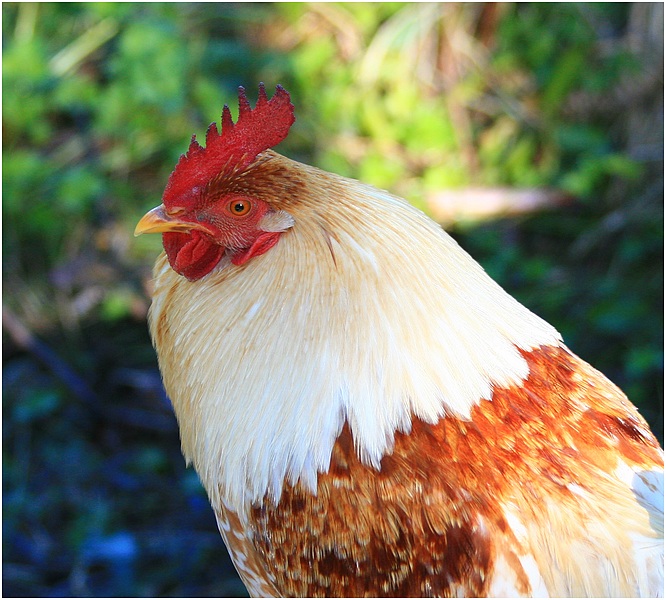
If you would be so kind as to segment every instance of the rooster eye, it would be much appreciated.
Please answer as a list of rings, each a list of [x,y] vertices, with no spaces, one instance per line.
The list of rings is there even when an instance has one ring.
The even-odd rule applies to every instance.
[[[250,211],[251,207],[251,203],[246,200],[233,200],[229,205],[229,209],[232,214],[236,216],[241,216],[245,215]]]

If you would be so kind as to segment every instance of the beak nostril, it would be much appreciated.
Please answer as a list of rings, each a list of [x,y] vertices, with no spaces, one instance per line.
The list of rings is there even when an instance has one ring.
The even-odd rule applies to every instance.
[[[210,234],[210,230],[206,225],[195,222],[191,222],[181,217],[188,211],[179,207],[175,207],[167,211],[164,205],[159,205],[144,215],[137,225],[134,234],[136,236],[146,233],[187,232],[194,230],[200,230]]]

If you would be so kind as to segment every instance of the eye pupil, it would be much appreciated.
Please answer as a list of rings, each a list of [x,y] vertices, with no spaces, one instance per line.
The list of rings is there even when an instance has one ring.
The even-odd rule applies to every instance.
[[[242,200],[235,200],[230,203],[229,207],[231,212],[237,216],[241,216],[247,214],[250,210],[251,206],[249,202]]]

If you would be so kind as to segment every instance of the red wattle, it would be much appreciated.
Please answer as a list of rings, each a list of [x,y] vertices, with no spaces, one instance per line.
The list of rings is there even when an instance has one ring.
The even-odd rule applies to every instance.
[[[163,245],[172,268],[177,272],[191,281],[197,280],[209,273],[217,264],[224,254],[225,249],[197,231],[192,231],[191,233],[169,232],[163,234]]]
[[[233,255],[231,262],[236,265],[241,265],[245,263],[253,257],[263,254],[273,247],[277,242],[282,232],[266,232],[257,237],[251,246],[246,249],[240,250]]]

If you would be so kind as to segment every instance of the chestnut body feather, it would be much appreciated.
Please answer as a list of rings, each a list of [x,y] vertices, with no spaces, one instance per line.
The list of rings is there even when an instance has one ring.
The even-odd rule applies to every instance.
[[[556,331],[504,292],[442,229],[405,201],[373,188],[290,160],[266,149],[214,184],[215,197],[232,198],[229,210],[257,205],[257,239],[246,225],[242,244],[228,242],[226,212],[204,206],[190,222],[182,217],[183,207],[171,206],[139,224],[138,231],[178,232],[177,249],[157,262],[150,326],[166,388],[179,421],[183,452],[201,476],[232,559],[250,592],[258,596],[655,596],[663,592],[663,452],[642,418],[616,386],[566,349]]]
[[[496,390],[491,401],[474,407],[470,421],[446,417],[433,426],[414,419],[410,433],[398,434],[393,452],[383,459],[379,472],[359,462],[349,428],[345,426],[335,445],[330,470],[319,478],[316,496],[299,486],[287,486],[277,504],[267,500],[252,509],[250,520],[253,542],[281,595],[308,597],[327,595],[347,597],[371,596],[432,597],[538,595],[588,597],[655,595],[659,593],[660,539],[649,518],[653,508],[644,500],[643,510],[637,510],[634,492],[658,482],[654,468],[661,456],[643,420],[636,412],[608,399],[608,381],[562,348],[544,348],[526,354],[531,372],[523,386]],[[619,469],[618,459],[637,479],[634,491],[622,481],[607,475]]]

